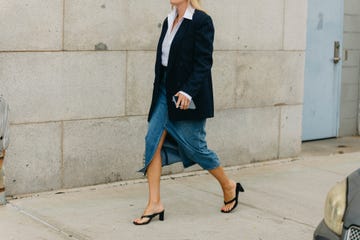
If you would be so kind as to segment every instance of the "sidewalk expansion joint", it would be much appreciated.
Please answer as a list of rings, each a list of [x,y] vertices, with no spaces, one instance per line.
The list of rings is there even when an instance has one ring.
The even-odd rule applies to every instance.
[[[339,172],[333,171],[319,167],[312,166],[311,168],[314,169],[318,170],[323,172],[330,173],[341,176],[344,176],[344,174]],[[296,163],[299,165],[305,167],[309,167],[309,166],[303,163],[299,162]]]
[[[49,228],[58,233],[64,236],[68,239],[75,240],[86,240],[83,238],[81,238],[77,236],[74,236],[74,234],[69,233],[59,228],[54,225],[49,223],[42,219],[29,212],[28,212],[24,209],[10,202],[10,203],[6,204],[9,205],[19,212],[20,213],[32,219],[32,220],[41,224],[48,228]]]
[[[282,220],[291,222],[305,226],[315,230],[316,227],[310,224],[303,222],[299,220],[288,217],[283,216],[276,213],[263,208],[257,207],[251,204],[246,203],[239,201],[239,205],[240,204],[247,207],[258,210],[259,211],[266,213],[278,218],[282,219]]]

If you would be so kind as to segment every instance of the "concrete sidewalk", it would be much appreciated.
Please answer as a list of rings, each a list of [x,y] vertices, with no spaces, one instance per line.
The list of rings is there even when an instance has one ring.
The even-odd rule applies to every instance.
[[[132,224],[132,219],[141,215],[147,199],[147,186],[144,181],[125,182],[39,194],[25,198],[11,199],[7,205],[0,207],[0,239],[9,240],[67,239],[92,240],[134,239],[149,240],[188,239],[194,240],[207,239],[277,240],[299,240],[312,239],[312,233],[323,216],[323,207],[326,194],[330,188],[360,166],[360,151],[326,156],[316,156],[305,154],[297,159],[289,159],[226,169],[229,175],[243,184],[246,192],[240,195],[240,204],[234,213],[228,214],[219,213],[223,201],[220,187],[214,179],[203,172],[199,172],[194,176],[178,175],[164,178],[162,182],[162,197],[166,209],[164,223],[154,219],[150,225],[136,226]]]

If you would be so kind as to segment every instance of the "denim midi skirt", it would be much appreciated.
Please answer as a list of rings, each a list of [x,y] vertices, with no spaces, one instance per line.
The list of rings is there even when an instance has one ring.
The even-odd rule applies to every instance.
[[[212,150],[208,149],[207,144],[205,139],[206,135],[205,129],[206,119],[200,120],[172,121],[169,120],[167,107],[165,81],[166,81],[166,73],[165,71],[160,88],[160,95],[157,101],[154,112],[148,124],[148,130],[145,139],[144,167],[138,172],[142,172],[145,174],[148,167],[152,160],[157,148],[164,130],[167,130],[167,136],[161,150],[162,167],[168,165],[178,162],[182,162],[185,168],[189,167],[195,164],[199,164],[204,170],[211,170],[220,166],[220,162],[218,156]],[[187,112],[192,110],[183,110]]]

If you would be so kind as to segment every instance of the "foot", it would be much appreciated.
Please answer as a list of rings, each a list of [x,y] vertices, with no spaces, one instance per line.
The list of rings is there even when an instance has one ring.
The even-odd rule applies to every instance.
[[[148,204],[142,216],[146,216],[153,215],[153,214],[162,212],[164,209],[164,208],[161,202],[157,204]],[[133,222],[140,225],[145,223],[149,221],[151,219],[147,217],[141,217],[136,219]]]
[[[230,182],[226,187],[225,185],[223,189],[224,197],[224,202],[228,202],[235,198],[236,196],[236,183],[232,180],[230,180]],[[222,212],[227,212],[231,210],[234,206],[235,205],[235,201],[228,204],[225,204],[221,209]]]

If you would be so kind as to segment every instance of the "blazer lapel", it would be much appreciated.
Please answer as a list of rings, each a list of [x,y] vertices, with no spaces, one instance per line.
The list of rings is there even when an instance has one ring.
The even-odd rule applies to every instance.
[[[166,18],[164,22],[164,23],[160,37],[158,42],[157,51],[156,60],[156,64],[155,69],[156,67],[156,73],[160,73],[161,62],[162,48],[162,44],[164,40],[168,27],[167,18]]]
[[[191,20],[184,18],[172,42],[170,49],[169,55],[168,68],[170,68],[176,58],[176,54],[179,50],[181,41],[186,34],[188,29],[191,22]]]
[[[168,28],[167,17],[165,21],[164,20],[164,25],[162,29],[161,35],[159,40],[158,49],[161,53],[161,47],[167,31]],[[159,47],[160,45],[160,49]]]

